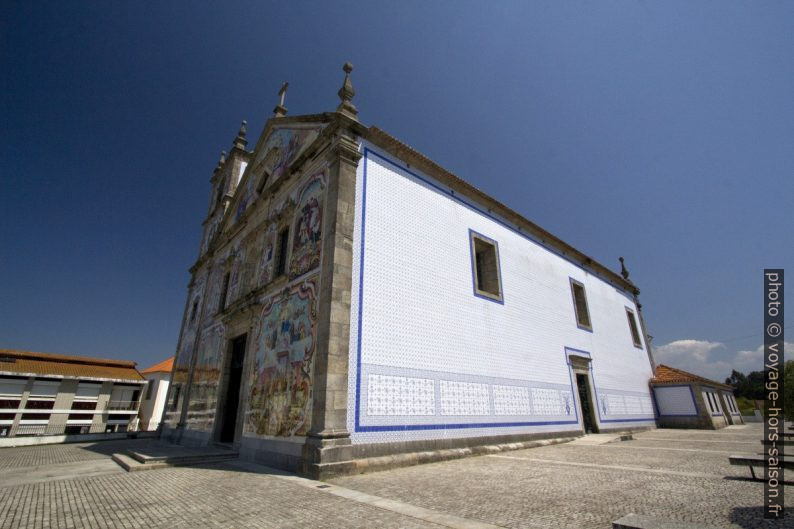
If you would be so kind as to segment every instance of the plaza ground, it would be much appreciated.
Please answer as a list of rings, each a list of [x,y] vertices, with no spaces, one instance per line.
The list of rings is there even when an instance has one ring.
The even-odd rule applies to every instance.
[[[763,483],[749,480],[748,468],[728,465],[729,454],[761,453],[762,424],[752,424],[715,431],[659,430],[637,433],[632,441],[593,444],[584,439],[568,443],[339,478],[326,483],[310,480],[241,461],[127,473],[110,459],[110,454],[151,441],[113,441],[94,443],[0,449],[0,528],[131,528],[143,527],[238,528],[438,528],[442,527],[485,528],[611,528],[611,522],[631,512],[716,528],[794,527],[794,517],[778,523],[765,522],[762,517]],[[794,507],[794,487],[786,487],[786,507]]]

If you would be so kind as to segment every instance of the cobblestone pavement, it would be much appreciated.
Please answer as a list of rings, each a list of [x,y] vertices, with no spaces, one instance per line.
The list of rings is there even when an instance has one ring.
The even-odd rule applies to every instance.
[[[74,477],[74,470],[83,461],[86,468],[107,463],[109,454],[148,441],[131,441],[0,449],[0,488],[0,528],[270,528],[428,528],[453,527],[568,528],[611,528],[611,521],[631,512],[713,527],[737,528],[794,527],[794,518],[776,525],[764,523],[761,510],[763,483],[748,481],[749,470],[726,464],[729,453],[760,453],[761,425],[750,425],[746,428],[706,432],[659,430],[635,434],[635,440],[594,446],[563,444],[340,478],[325,484],[239,462],[128,473],[109,470],[104,474]],[[65,473],[57,478],[15,483],[9,477],[44,468]],[[789,508],[794,507],[794,487],[787,487]]]
[[[113,440],[99,442],[59,444],[10,448],[0,448],[0,471],[13,468],[35,467],[107,459],[111,454],[132,446],[142,446],[153,441],[145,440]]]
[[[273,475],[247,472],[236,466],[225,464],[200,468],[187,467],[107,475],[5,487],[0,486],[0,527],[6,529],[29,528],[250,528],[279,528],[290,527],[321,528],[437,528],[444,527],[408,516],[292,483]]]
[[[710,432],[671,430],[657,430],[635,434],[635,440],[595,446],[556,445],[336,479],[332,483],[443,512],[451,512],[468,519],[486,520],[492,524],[513,528],[610,528],[613,521],[629,513],[649,515],[711,527],[737,528],[794,527],[794,518],[786,518],[785,523],[765,524],[762,515],[763,483],[748,481],[749,469],[728,465],[729,453],[761,453],[761,424]],[[794,487],[786,487],[788,508],[794,507]]]

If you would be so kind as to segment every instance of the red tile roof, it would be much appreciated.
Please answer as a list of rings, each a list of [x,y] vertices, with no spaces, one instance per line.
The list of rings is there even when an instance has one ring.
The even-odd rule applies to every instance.
[[[170,373],[173,368],[174,357],[173,356],[165,360],[141,371],[142,374],[149,374],[161,372],[165,372]]]
[[[688,372],[662,364],[656,366],[656,372],[655,377],[651,379],[651,383],[658,384],[681,383],[681,382],[688,383],[693,382],[706,384],[732,390],[732,387]]]
[[[30,375],[59,376],[70,378],[99,379],[126,380],[140,381],[144,379],[135,367],[136,362],[67,355],[14,350],[10,349],[0,349],[0,372]]]

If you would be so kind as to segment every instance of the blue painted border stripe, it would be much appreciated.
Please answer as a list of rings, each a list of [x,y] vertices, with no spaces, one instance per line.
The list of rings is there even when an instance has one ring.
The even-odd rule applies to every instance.
[[[365,235],[367,171],[369,150],[365,148],[362,184],[361,217],[361,225],[360,232],[361,240],[359,260],[360,269],[358,289],[359,287],[357,334],[357,361],[355,407],[355,430],[360,432],[360,397],[361,375],[361,349],[363,320],[362,322],[363,306],[364,256]]]

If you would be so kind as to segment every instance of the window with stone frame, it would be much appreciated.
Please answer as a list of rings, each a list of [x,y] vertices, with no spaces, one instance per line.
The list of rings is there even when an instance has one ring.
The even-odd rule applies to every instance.
[[[630,309],[626,307],[626,313],[632,339],[633,343],[635,347],[642,348],[642,343],[635,316],[634,312]]]
[[[224,275],[222,286],[219,299],[218,308],[218,312],[221,312],[225,309],[229,288],[231,274],[228,270]]]
[[[570,283],[576,320],[578,327],[587,330],[592,331],[592,325],[590,317],[584,284],[572,278],[571,277]]]
[[[499,302],[503,301],[498,245],[496,241],[470,230],[470,245],[472,265],[472,271],[475,295]]]
[[[240,295],[243,296],[249,292],[257,288],[258,284],[256,270],[257,272],[257,259],[261,256],[262,248],[262,236],[256,231],[248,236],[244,244],[246,248],[244,261],[242,266],[241,277]]]
[[[288,224],[278,232],[276,248],[275,271],[273,276],[278,277],[285,275],[287,270],[289,245],[289,233],[290,229]]]

